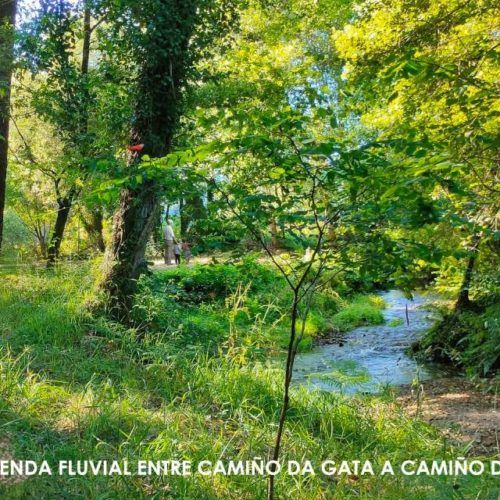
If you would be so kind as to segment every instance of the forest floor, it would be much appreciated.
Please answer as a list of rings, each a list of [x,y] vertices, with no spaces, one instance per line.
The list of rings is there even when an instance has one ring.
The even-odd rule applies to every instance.
[[[152,260],[153,264],[150,268],[152,271],[162,271],[167,269],[171,269],[178,266],[175,264],[167,265],[162,258],[156,258]],[[202,255],[204,256],[197,256],[192,258],[189,265],[190,266],[197,264],[207,264],[214,261],[213,256],[208,256]],[[182,265],[186,265],[183,260]]]
[[[419,392],[412,386],[403,386],[397,399],[411,416],[418,414],[420,418],[438,427],[449,440],[450,444],[465,446],[469,455],[481,455],[492,456],[500,454],[500,415],[498,407],[498,395],[496,391],[488,391],[469,380],[459,377],[452,377],[423,381]]]

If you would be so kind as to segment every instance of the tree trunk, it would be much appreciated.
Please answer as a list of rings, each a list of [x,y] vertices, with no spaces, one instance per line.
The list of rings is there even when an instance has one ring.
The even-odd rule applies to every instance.
[[[208,203],[212,203],[214,201],[215,197],[216,186],[216,182],[214,178],[211,178],[208,183],[207,188],[207,201]]]
[[[56,221],[47,253],[47,268],[53,267],[59,256],[59,250],[63,239],[66,226],[74,199],[77,193],[77,188],[73,186],[66,197],[58,199],[58,209]],[[86,0],[84,9],[83,28],[83,43],[81,67],[81,76],[86,77],[88,73],[90,54],[91,26],[90,25],[91,15],[89,2]],[[81,133],[87,134],[88,128],[88,82],[85,82],[84,89],[84,93],[85,97],[82,101],[80,112],[82,117],[81,122],[81,130],[77,131],[77,136]]]
[[[155,249],[161,257],[163,256],[164,250],[164,238],[162,224],[162,210],[160,205],[154,224],[153,233],[153,240]]]
[[[475,235],[470,250],[470,254],[468,259],[466,268],[455,306],[455,312],[457,313],[471,308],[472,304],[470,299],[469,292],[473,276],[475,262],[477,258],[480,239],[480,235]]]
[[[8,145],[10,113],[10,104],[14,39],[13,34],[13,28],[15,24],[16,8],[16,0],[2,0],[0,3],[0,29],[3,30],[0,34],[0,249],[1,251],[3,237],[4,215],[6,191],[6,184],[8,161]],[[11,26],[12,30],[5,30],[5,25]]]
[[[105,245],[103,233],[103,214],[101,210],[97,209],[93,209],[91,214],[92,218],[91,225],[92,223],[92,232],[94,236],[95,245],[97,250],[101,253],[105,253]]]
[[[88,0],[86,0],[84,9],[83,30],[83,46],[82,50],[81,73],[83,75],[87,75],[88,73],[90,54],[91,28],[91,18],[90,5]],[[84,121],[85,121],[84,126],[87,127],[88,123],[88,116],[85,116]],[[88,111],[86,106],[84,106],[87,112]]]
[[[187,231],[188,221],[185,199],[181,198],[179,200],[179,204],[180,226],[180,233],[181,237],[183,237]]]
[[[181,236],[184,237],[186,236],[189,229],[191,223],[203,218],[205,214],[205,208],[202,197],[198,195],[192,195],[187,197],[183,201],[181,213]]]
[[[290,402],[290,396],[289,392],[291,381],[292,381],[294,360],[297,349],[297,327],[299,300],[297,290],[294,290],[294,297],[290,316],[291,324],[290,336],[287,355],[285,374],[284,389],[282,405],[278,424],[278,428],[274,446],[272,451],[271,460],[278,462],[280,453],[281,443]],[[267,500],[274,500],[274,486],[275,474],[269,474],[268,483]],[[273,467],[273,471],[277,468]]]
[[[170,151],[174,134],[179,120],[182,87],[187,69],[191,63],[189,42],[198,18],[199,0],[172,0],[168,2],[151,2],[151,8],[132,10],[137,22],[147,27],[141,36],[141,49],[135,55],[141,65],[137,83],[137,94],[131,138],[132,143],[145,145],[139,154],[146,154],[153,158],[163,156]],[[160,205],[161,186],[154,180],[147,180],[135,188],[125,187],[120,196],[120,203],[114,217],[112,242],[108,252],[107,267],[102,287],[107,294],[108,309],[116,320],[128,319],[138,277],[146,268],[144,260],[147,241],[151,235]],[[139,158],[132,158],[129,170],[134,169]],[[142,57],[143,52],[147,54],[146,58]]]
[[[81,213],[80,216],[82,223],[92,245],[98,252],[103,253],[105,252],[105,245],[103,233],[103,214],[100,208],[97,207],[90,210],[90,214],[89,221],[85,216],[85,214]]]
[[[48,232],[46,228],[44,223],[40,223],[35,225],[33,229],[36,240],[37,239],[40,255],[43,260],[47,259],[47,252],[48,248],[47,241],[47,236]]]
[[[58,208],[56,220],[52,236],[47,252],[47,268],[52,268],[58,258],[61,244],[73,201],[73,197],[71,193],[69,196],[58,200]]]
[[[121,192],[119,207],[114,215],[113,226],[113,236],[107,261],[110,266],[107,270],[104,287],[109,297],[107,307],[112,316],[120,320],[126,320],[130,311],[137,280],[146,267],[144,260],[146,245],[154,227],[160,207],[156,187],[151,181],[139,188],[134,190],[128,189]]]
[[[275,218],[272,218],[270,226],[271,238],[271,251],[276,252],[278,248],[279,244],[278,243],[278,229],[277,225],[276,220]]]

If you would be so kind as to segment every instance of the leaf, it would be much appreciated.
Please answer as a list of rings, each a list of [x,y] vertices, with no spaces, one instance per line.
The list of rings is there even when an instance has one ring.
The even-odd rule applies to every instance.
[[[270,177],[273,179],[278,179],[282,177],[286,172],[286,170],[284,168],[280,167],[276,167],[272,169],[271,169],[269,173],[269,177]]]

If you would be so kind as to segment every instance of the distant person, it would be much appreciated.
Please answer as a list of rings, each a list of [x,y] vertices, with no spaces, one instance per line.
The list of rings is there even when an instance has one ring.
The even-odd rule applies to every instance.
[[[175,235],[173,229],[173,221],[170,219],[168,219],[164,234],[165,236],[164,261],[166,265],[171,265],[174,258],[174,253],[173,249],[175,240],[176,240]]]
[[[182,244],[182,248],[184,257],[186,264],[188,264],[190,263],[191,255],[191,250],[188,241],[184,241]]]
[[[311,261],[313,257],[313,253],[310,247],[307,247],[306,250],[305,254],[302,261],[306,263]]]
[[[174,241],[173,248],[173,252],[175,257],[175,261],[176,265],[180,265],[181,261],[181,247],[179,243],[180,242]]]

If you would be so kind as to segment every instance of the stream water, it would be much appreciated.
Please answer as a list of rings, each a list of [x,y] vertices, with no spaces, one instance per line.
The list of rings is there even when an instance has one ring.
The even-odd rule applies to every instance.
[[[401,291],[393,290],[380,294],[386,304],[384,312],[385,324],[359,327],[347,333],[334,343],[315,347],[311,352],[297,354],[294,367],[294,377],[295,383],[305,384],[329,391],[340,391],[348,393],[359,392],[378,392],[383,386],[407,384],[417,379],[423,380],[446,374],[444,366],[433,364],[420,364],[406,353],[406,349],[416,340],[420,338],[432,324],[430,312],[421,307],[433,299],[419,294],[414,294],[413,300],[408,300]],[[406,321],[406,305],[408,309],[409,326]]]

